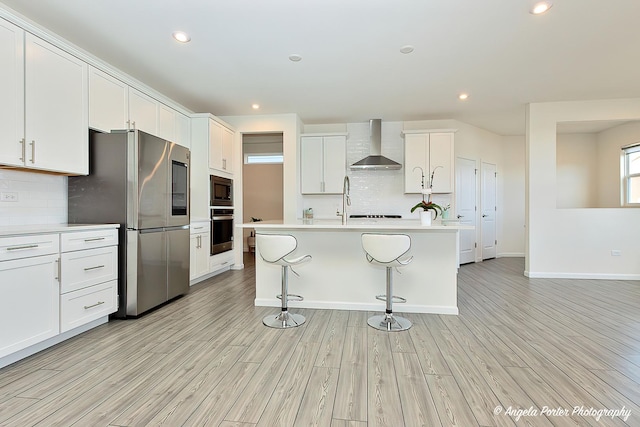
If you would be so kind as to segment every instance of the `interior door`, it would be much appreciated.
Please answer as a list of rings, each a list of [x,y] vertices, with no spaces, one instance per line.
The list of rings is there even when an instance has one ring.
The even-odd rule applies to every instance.
[[[476,165],[475,160],[457,157],[456,160],[455,172],[456,170],[456,216],[460,221],[461,225],[476,226]],[[476,230],[460,230],[459,259],[460,264],[475,262]]]
[[[482,260],[496,258],[496,213],[497,209],[496,202],[497,173],[495,164],[482,162],[482,201],[481,205],[482,213],[482,221],[481,225],[482,239]]]

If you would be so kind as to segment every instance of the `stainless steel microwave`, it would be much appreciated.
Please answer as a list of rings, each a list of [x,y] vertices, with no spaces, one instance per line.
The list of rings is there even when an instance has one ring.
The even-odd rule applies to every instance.
[[[230,179],[218,176],[212,175],[210,177],[210,206],[233,206],[233,181]]]

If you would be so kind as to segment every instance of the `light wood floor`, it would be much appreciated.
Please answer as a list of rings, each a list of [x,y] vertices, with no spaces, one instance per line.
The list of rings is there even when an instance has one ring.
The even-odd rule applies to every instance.
[[[506,258],[461,267],[459,278],[459,315],[407,315],[415,324],[408,332],[387,334],[366,326],[369,313],[352,311],[298,310],[308,317],[305,326],[283,331],[265,328],[260,319],[273,309],[254,307],[254,271],[250,264],[244,271],[231,271],[193,287],[189,295],[139,319],[109,323],[13,365],[0,370],[0,425],[5,426],[210,426],[440,426],[587,425],[640,426],[640,282],[526,279],[522,274],[524,260]],[[571,415],[574,407],[631,410],[629,419]],[[543,415],[523,417],[504,415],[510,407],[542,411],[544,407],[569,410],[569,415]],[[296,292],[304,294],[303,280],[291,279]],[[402,294],[401,275],[397,280],[397,293]]]

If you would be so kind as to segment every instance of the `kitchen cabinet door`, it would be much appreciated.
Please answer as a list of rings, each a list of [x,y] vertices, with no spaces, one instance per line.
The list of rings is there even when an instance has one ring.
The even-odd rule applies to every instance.
[[[191,131],[190,118],[183,114],[176,112],[176,137],[174,142],[178,144],[187,148],[191,148]]]
[[[315,194],[323,192],[323,137],[301,137],[301,190],[302,194]]]
[[[449,193],[453,192],[454,174],[454,166],[453,137],[453,133],[431,133],[429,141],[429,159],[430,171],[434,173],[432,192],[436,193]]]
[[[41,39],[26,32],[25,39],[25,111],[26,167],[72,174],[88,174],[88,64]]]
[[[328,193],[341,194],[343,189],[343,183],[346,172],[346,138],[342,136],[323,137],[323,161],[324,187],[323,192]]]
[[[427,188],[430,174],[429,169],[429,134],[407,134],[405,137],[405,163],[404,167],[405,183],[405,193],[421,193],[422,170],[424,174],[424,184]]]
[[[0,318],[0,322],[3,326],[0,330],[0,358],[23,349],[59,334],[59,305],[58,258],[58,254],[0,262]]]
[[[89,127],[104,132],[109,132],[112,130],[127,128],[128,112],[128,86],[123,82],[93,67],[89,67]]]
[[[157,136],[168,141],[175,142],[176,132],[176,112],[171,108],[163,104],[158,104],[158,132]]]
[[[0,100],[0,163],[5,165],[18,166],[24,166],[24,51],[24,31],[18,27],[0,18],[0,91],[1,95]]]
[[[210,120],[209,151],[209,167],[218,170],[229,173],[233,173],[233,148],[234,132],[214,120]]]
[[[143,93],[129,86],[129,119],[130,123],[129,128],[141,130],[153,135],[157,135],[158,129],[158,102],[154,99]]]
[[[208,273],[209,271],[209,232],[202,232],[192,233],[190,236],[190,280],[196,279]],[[194,225],[192,231],[199,227]],[[198,226],[204,229],[204,224],[203,226]]]

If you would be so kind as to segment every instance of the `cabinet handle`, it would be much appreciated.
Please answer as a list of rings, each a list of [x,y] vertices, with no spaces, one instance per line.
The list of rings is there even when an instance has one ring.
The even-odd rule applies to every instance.
[[[106,238],[104,237],[98,237],[94,238],[84,239],[84,242],[90,242],[103,240]]]
[[[20,161],[24,162],[25,161],[26,153],[26,142],[24,138],[23,137],[20,141],[21,147],[21,154]]]
[[[196,242],[197,240],[196,248],[201,248],[201,236],[197,236]]]
[[[59,281],[60,275],[60,260],[59,258],[55,260],[56,266],[56,274],[55,279]]]
[[[100,265],[98,266],[91,267],[85,268],[84,267],[84,271],[88,271],[98,269],[106,267],[104,265]]]
[[[135,130],[136,128],[136,123],[134,120],[132,123],[132,129]]]
[[[132,129],[131,128],[131,121],[129,120],[126,121],[127,129],[128,130]]]
[[[227,170],[226,169],[226,159],[222,159],[223,163],[223,169]]]
[[[85,310],[88,309],[101,305],[105,303],[104,301],[99,301],[96,303],[91,305],[85,306],[84,307]]]
[[[201,226],[199,227],[195,227],[192,229],[196,230],[205,228]]]
[[[35,140],[32,140],[31,147],[31,152],[32,150],[31,156],[31,160],[30,160],[32,164],[35,163],[35,144],[36,144]]]
[[[33,244],[31,245],[17,246],[13,247],[9,247],[6,249],[7,251],[16,250],[22,250],[36,248],[40,246],[37,244]]]
[[[228,261],[221,263],[221,265],[225,265],[229,263]]]

